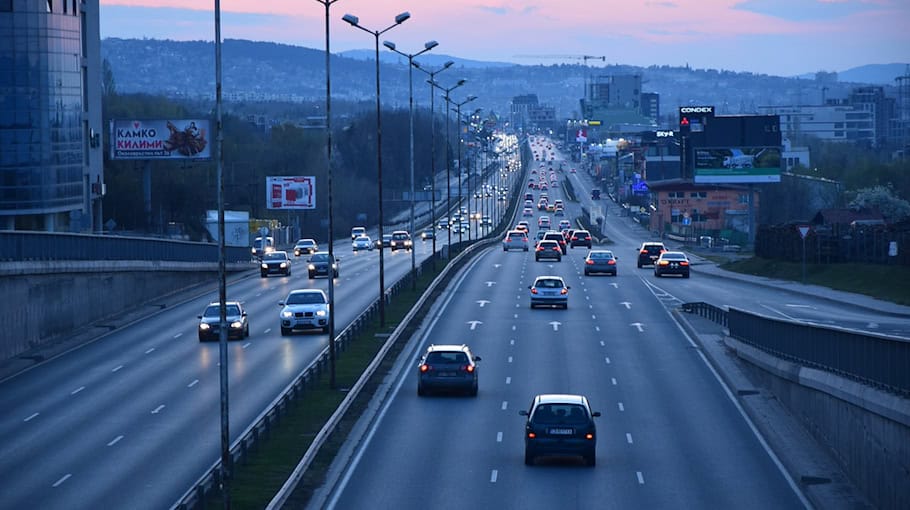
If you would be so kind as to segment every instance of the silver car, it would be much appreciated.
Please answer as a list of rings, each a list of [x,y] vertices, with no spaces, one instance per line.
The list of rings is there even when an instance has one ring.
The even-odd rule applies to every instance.
[[[374,245],[370,237],[365,235],[361,235],[354,239],[352,243],[352,247],[353,251],[366,250],[372,250]]]
[[[538,276],[530,287],[530,308],[534,308],[537,306],[552,306],[567,309],[568,299],[568,291],[570,288],[560,276]]]
[[[280,318],[281,335],[287,335],[296,330],[321,329],[324,334],[328,332],[330,311],[327,295],[320,289],[300,289],[291,291],[285,299],[278,304],[282,307]]]
[[[529,250],[527,233],[517,230],[512,230],[507,233],[502,242],[503,251],[508,251],[512,249],[519,249],[526,252]]]

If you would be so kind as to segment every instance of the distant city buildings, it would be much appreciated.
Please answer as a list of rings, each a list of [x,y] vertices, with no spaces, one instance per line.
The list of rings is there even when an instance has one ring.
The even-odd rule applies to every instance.
[[[634,133],[656,128],[660,116],[659,95],[655,93],[642,93],[642,76],[638,74],[622,75],[595,76],[586,84],[584,97],[579,101],[583,118],[589,121],[600,122],[598,132],[613,135],[620,135],[628,133]]]
[[[0,1],[0,87],[0,230],[91,231],[101,230],[101,199],[104,193],[103,172],[101,97],[102,91],[98,0],[57,0],[48,2]]]
[[[539,104],[537,94],[528,94],[513,97],[510,107],[510,120],[511,126],[515,129],[520,129],[525,131],[537,129],[553,129],[556,125],[556,112],[555,107],[549,105]]]

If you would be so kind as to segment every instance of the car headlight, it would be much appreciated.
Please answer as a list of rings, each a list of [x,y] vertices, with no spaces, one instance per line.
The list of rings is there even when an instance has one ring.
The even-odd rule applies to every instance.
[[[337,269],[337,264],[332,264],[332,269]]]
[[[251,253],[254,254],[256,253],[256,248],[254,247],[252,248],[251,249]]]
[[[316,312],[316,316],[323,317],[327,315],[326,311],[324,310],[317,310]]]
[[[292,312],[288,310],[283,310],[281,313],[281,317],[284,318],[289,318],[293,317],[293,312]]]
[[[280,265],[281,268],[283,269],[287,267],[287,263],[286,262],[282,262]]]
[[[267,270],[268,269],[268,265],[266,263],[262,263],[261,265],[261,269]]]
[[[240,321],[233,321],[230,326],[232,330],[233,329],[238,329],[242,328],[242,322]]]
[[[205,331],[210,329],[212,327],[207,323],[200,323],[199,328],[199,330]]]
[[[312,271],[316,269],[315,265],[313,264],[309,264],[308,267],[309,270]]]

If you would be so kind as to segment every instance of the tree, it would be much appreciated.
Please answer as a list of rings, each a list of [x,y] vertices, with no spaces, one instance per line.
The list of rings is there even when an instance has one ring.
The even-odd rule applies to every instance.
[[[905,220],[910,219],[910,202],[896,196],[892,187],[888,186],[877,185],[872,187],[857,190],[854,198],[849,204],[850,208],[867,209],[878,209],[889,222],[896,223]]]

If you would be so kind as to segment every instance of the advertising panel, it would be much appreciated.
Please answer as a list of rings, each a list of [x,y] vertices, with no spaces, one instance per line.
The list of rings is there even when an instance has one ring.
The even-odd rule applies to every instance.
[[[173,120],[148,119],[144,120],[112,120],[110,126],[110,159],[183,160],[189,159],[196,160],[211,158],[211,148],[206,137],[210,130],[209,119],[185,119]]]
[[[315,208],[315,176],[274,176],[266,178],[266,200],[268,209],[306,210]]]
[[[694,179],[695,183],[757,183],[780,182],[781,162],[781,152],[779,147],[746,147],[742,148],[695,148],[695,166]]]

